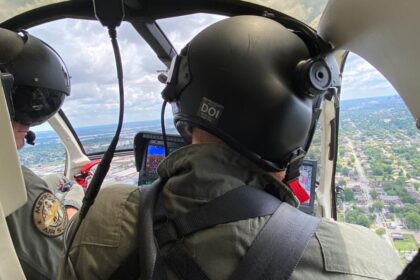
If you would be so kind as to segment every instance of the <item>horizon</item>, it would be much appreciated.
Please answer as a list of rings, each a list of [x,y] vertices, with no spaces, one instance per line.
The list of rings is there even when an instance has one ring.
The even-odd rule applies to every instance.
[[[389,97],[398,97],[398,100],[400,100],[405,104],[401,97],[397,94],[393,94],[391,95],[387,95],[370,97],[366,97],[350,99],[340,99],[340,102],[343,103],[351,101],[355,101],[371,99],[379,99]],[[81,129],[92,128],[96,127],[117,126],[117,122],[113,123],[99,124],[94,125],[78,126],[73,126],[74,130]],[[53,130],[49,125],[48,123],[37,126],[30,129],[35,132],[44,132],[53,131]],[[130,121],[124,122],[123,126],[127,124],[130,124],[146,122],[159,122],[162,120],[158,119],[150,119],[148,120],[142,120]],[[165,123],[173,121],[173,117],[167,117],[169,118],[165,118]],[[46,126],[46,129],[42,129],[45,128]],[[40,129],[37,128],[39,127]]]

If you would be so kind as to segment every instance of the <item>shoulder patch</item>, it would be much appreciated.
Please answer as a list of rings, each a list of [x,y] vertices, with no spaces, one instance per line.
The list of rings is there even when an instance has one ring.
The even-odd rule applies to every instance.
[[[48,237],[56,237],[62,235],[66,226],[68,222],[67,215],[64,206],[60,202],[57,197],[52,194],[48,192],[44,192],[40,194],[33,205],[32,216],[35,227],[44,235]]]

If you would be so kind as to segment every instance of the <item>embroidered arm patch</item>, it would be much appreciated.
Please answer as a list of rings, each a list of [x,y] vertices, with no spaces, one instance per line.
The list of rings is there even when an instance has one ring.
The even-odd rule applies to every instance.
[[[68,222],[67,215],[64,206],[60,202],[57,197],[52,194],[48,192],[44,192],[39,195],[34,204],[32,212],[33,221],[36,228],[44,235],[48,237],[56,237],[62,235],[66,226]]]

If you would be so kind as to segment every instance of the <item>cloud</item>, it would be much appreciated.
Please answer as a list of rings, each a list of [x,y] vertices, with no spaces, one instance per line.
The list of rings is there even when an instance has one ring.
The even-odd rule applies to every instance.
[[[65,19],[48,23],[30,29],[30,33],[50,44],[63,58],[69,70],[71,76],[72,88],[71,96],[67,98],[63,106],[64,111],[74,126],[81,126],[111,123],[116,123],[118,111],[118,89],[115,64],[113,51],[107,31],[96,21]],[[125,94],[125,119],[129,121],[156,119],[160,118],[160,109],[162,101],[160,94],[164,86],[157,79],[158,71],[166,68],[152,50],[129,23],[123,23],[118,30],[118,37],[123,65]],[[189,16],[159,20],[161,26],[178,51],[199,32],[207,26],[223,18],[223,16],[198,14]]]
[[[206,27],[227,17],[225,16],[209,14],[201,14],[196,14],[171,18],[162,19],[157,21],[158,24],[165,33],[177,51],[179,53],[184,46],[196,35]]]
[[[75,127],[99,124],[116,123],[118,114],[118,90],[114,57],[107,31],[96,21],[65,19],[41,25],[31,29],[30,32],[42,39],[52,46],[61,54],[69,69],[72,79],[72,94],[65,102],[63,109]],[[157,81],[158,70],[166,69],[156,55],[129,23],[123,23],[118,30],[118,36],[123,64],[125,88],[125,121],[159,119],[162,100],[160,96],[163,85]],[[346,99],[395,94],[394,90],[374,68],[355,55],[351,55],[347,62],[344,74],[342,94],[342,98]],[[159,24],[178,51],[198,33],[207,26],[225,17],[217,15],[194,14],[192,15],[158,20]],[[257,1],[264,5],[271,5],[280,11],[313,21],[319,13],[318,4],[325,1],[286,1],[263,0]]]
[[[45,24],[31,29],[30,33],[40,38],[52,46],[63,58],[69,70],[71,76],[72,88],[71,96],[67,98],[63,106],[64,111],[74,126],[82,126],[98,124],[115,123],[118,115],[118,88],[114,55],[107,31],[97,21],[66,19]],[[157,71],[165,68],[156,55],[140,36],[136,32],[130,24],[124,22],[118,30],[118,35],[124,74],[125,102],[126,120],[159,119],[159,109],[162,102],[160,95],[163,85],[157,81]],[[137,112],[135,118],[130,116],[131,112]],[[154,107],[154,115],[149,111]],[[144,111],[148,112],[143,114],[139,113]]]
[[[362,58],[357,55],[350,53],[344,68],[343,75],[341,97],[343,100],[348,99],[362,98],[391,95],[396,95],[397,93],[390,83],[382,76],[383,75]]]

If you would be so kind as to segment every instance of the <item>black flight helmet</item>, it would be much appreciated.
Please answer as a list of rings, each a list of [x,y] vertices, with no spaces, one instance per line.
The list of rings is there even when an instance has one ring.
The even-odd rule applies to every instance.
[[[17,34],[5,29],[0,29],[0,50],[5,50],[0,57],[0,68],[3,86],[6,95],[6,99],[9,99],[10,106],[9,111],[12,119],[22,124],[30,126],[38,125],[46,121],[59,110],[66,96],[70,94],[70,78],[66,67],[60,56],[46,43],[25,32]]]
[[[302,70],[307,68],[319,75],[323,92],[332,84],[323,78],[330,79],[327,67],[320,67],[318,63],[311,62],[311,54],[305,42],[297,35],[276,21],[264,17],[254,16],[238,16],[223,20],[212,25],[197,35],[173,61],[168,74],[168,84],[162,93],[164,99],[172,104],[175,125],[180,133],[187,141],[191,141],[191,127],[198,127],[220,138],[232,147],[255,162],[267,171],[285,170],[292,159],[298,155],[307,138],[312,118],[313,90],[304,90],[298,81]],[[315,70],[309,63],[317,64]]]

